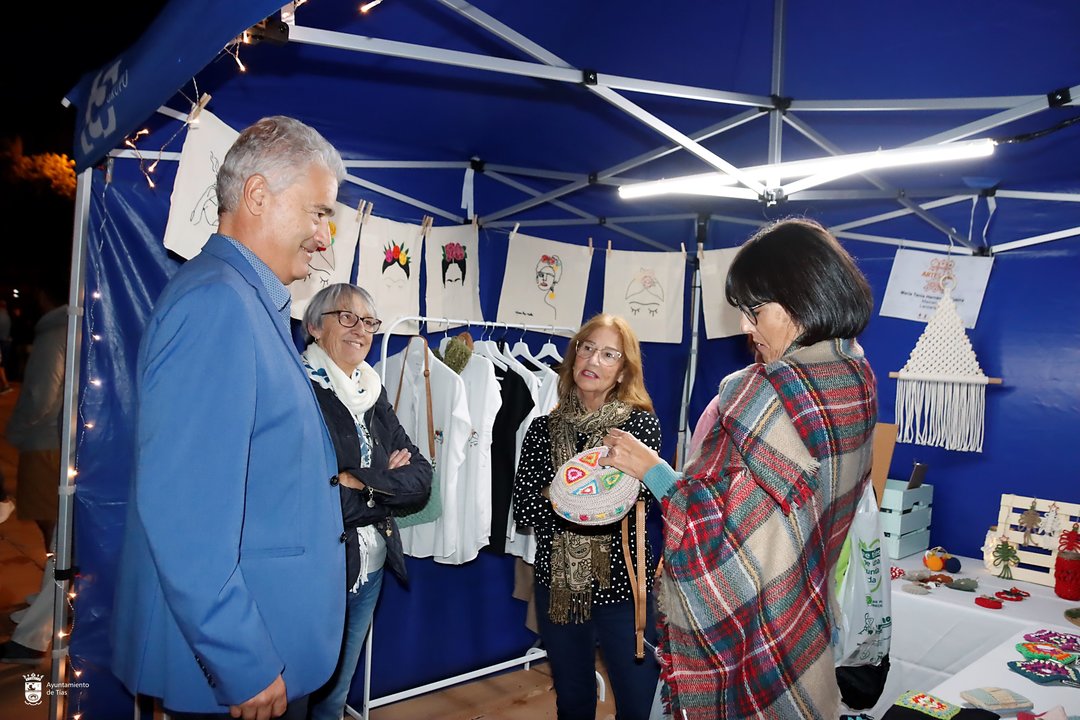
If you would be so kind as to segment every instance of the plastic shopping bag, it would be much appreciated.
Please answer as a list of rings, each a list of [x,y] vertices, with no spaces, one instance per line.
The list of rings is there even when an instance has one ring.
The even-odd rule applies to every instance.
[[[837,666],[879,665],[889,654],[892,628],[891,619],[891,580],[887,565],[883,562],[884,538],[880,524],[879,513],[872,485],[869,482],[860,500],[848,535],[849,549],[847,570],[839,587],[837,598],[841,613],[838,624],[838,636],[834,645],[834,656]]]

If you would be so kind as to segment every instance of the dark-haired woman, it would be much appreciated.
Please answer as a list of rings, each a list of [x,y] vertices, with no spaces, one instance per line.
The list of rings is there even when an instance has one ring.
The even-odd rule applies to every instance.
[[[660,586],[662,671],[667,704],[676,718],[837,718],[840,699],[830,638],[838,614],[830,580],[870,470],[872,437],[877,412],[874,376],[855,338],[870,320],[873,304],[869,286],[851,257],[821,225],[805,220],[786,220],[764,228],[743,245],[732,264],[726,284],[727,302],[743,311],[743,331],[750,335],[763,360],[725,378],[719,388],[719,417],[698,453],[680,475],[629,433],[612,429],[603,442],[611,448],[606,462],[642,479],[656,496],[665,499],[665,569]]]

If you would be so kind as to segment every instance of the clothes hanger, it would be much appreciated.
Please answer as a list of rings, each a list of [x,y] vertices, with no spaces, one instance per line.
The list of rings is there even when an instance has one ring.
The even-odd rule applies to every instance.
[[[484,335],[489,329],[485,327],[480,340],[474,341],[474,353],[486,358],[495,364],[501,370],[507,370],[507,363],[490,340],[485,340]]]
[[[521,335],[510,351],[512,355],[523,358],[531,362],[536,363],[537,359],[533,356],[529,347],[524,341],[524,336],[526,332],[525,328],[522,328]]]
[[[538,352],[534,357],[535,360],[542,360],[546,358],[551,358],[557,363],[563,362],[563,358],[560,354],[557,348],[552,341],[552,333],[549,331],[548,339]]]

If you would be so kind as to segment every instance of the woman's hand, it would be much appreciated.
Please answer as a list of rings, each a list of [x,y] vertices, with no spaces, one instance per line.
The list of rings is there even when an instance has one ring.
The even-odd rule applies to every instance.
[[[608,433],[603,439],[603,444],[608,447],[608,454],[600,459],[601,465],[614,467],[630,475],[639,479],[643,478],[646,472],[662,461],[657,453],[628,432],[613,428]]]
[[[388,460],[388,469],[393,469],[406,466],[410,464],[411,456],[411,452],[406,449],[399,449],[391,453]]]
[[[337,476],[340,485],[356,490],[364,490],[367,486],[357,478],[346,471],[340,471]]]

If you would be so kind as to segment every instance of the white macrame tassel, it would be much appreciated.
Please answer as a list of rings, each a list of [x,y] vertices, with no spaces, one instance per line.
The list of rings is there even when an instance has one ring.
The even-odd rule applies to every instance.
[[[898,379],[895,417],[900,428],[898,441],[968,452],[981,452],[983,444],[985,409],[985,384],[964,382],[939,382]]]

